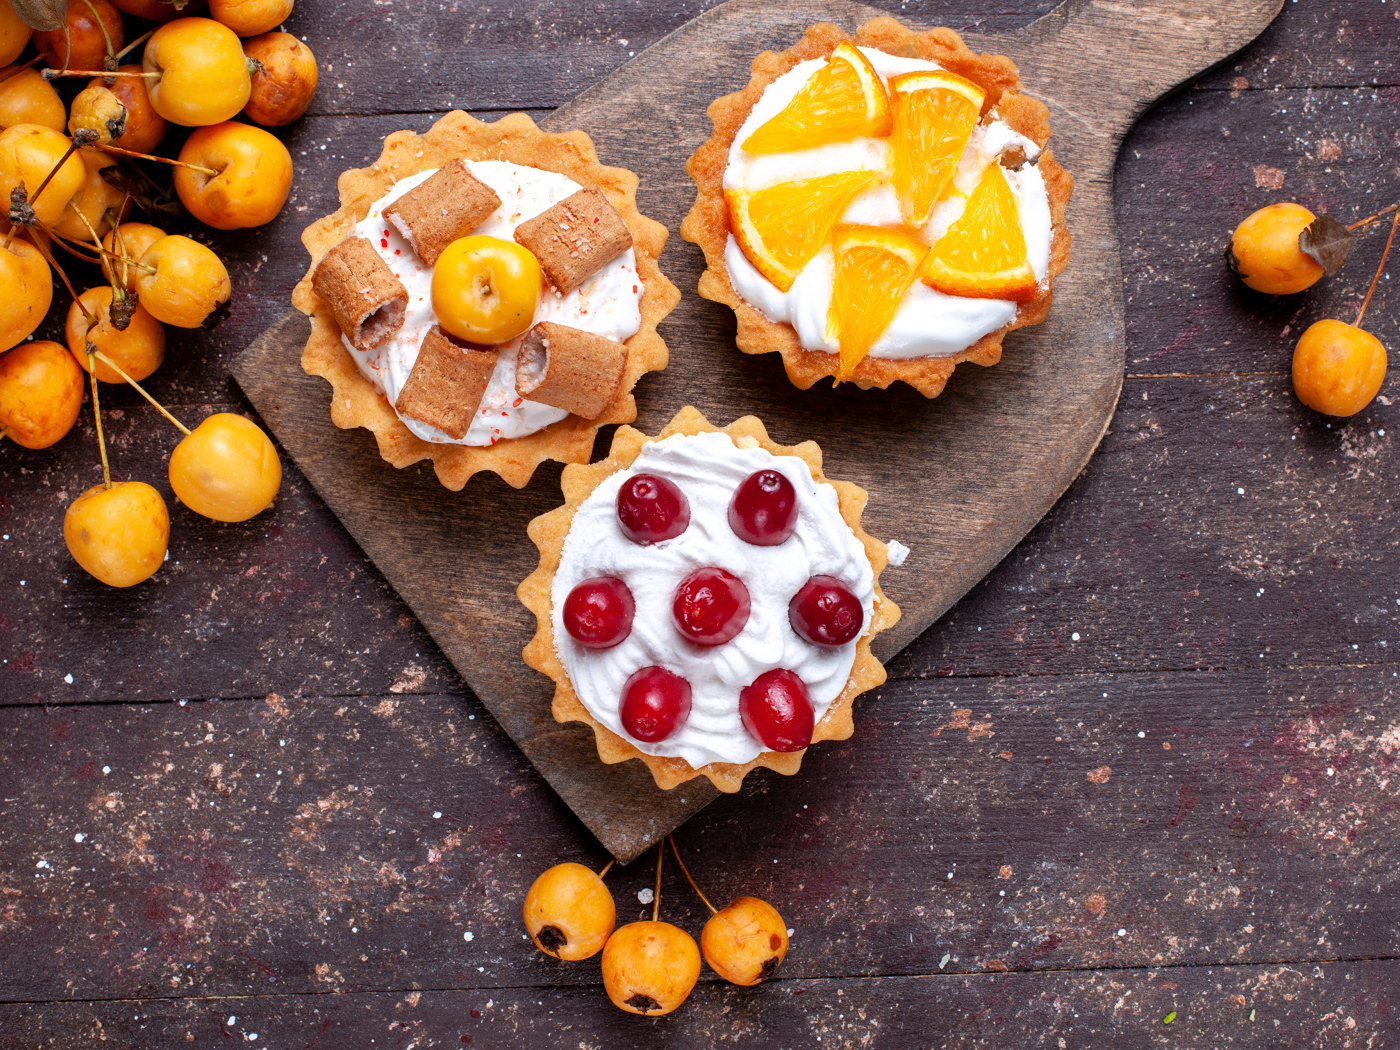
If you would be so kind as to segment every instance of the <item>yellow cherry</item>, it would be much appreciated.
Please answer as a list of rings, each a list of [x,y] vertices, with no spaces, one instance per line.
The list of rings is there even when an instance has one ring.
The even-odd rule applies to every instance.
[[[293,175],[291,156],[280,140],[264,129],[241,123],[227,122],[195,130],[182,148],[179,157],[182,162],[215,170],[215,176],[186,167],[177,167],[173,178],[179,199],[195,218],[218,229],[229,230],[263,225],[277,216],[289,193]]]
[[[27,191],[29,203],[40,222],[52,226],[59,222],[69,200],[83,188],[87,177],[87,168],[78,153],[70,154],[50,179],[50,173],[72,145],[67,137],[47,127],[35,124],[16,124],[0,132],[0,201],[7,208],[13,190],[22,183]]]
[[[27,338],[43,320],[52,302],[53,290],[53,277],[47,261],[32,244],[17,237],[12,240],[8,248],[0,248],[0,351],[7,350]]]
[[[169,540],[169,515],[163,499],[153,487],[142,482],[131,481],[112,484],[110,488],[100,484],[86,491],[67,508],[64,520],[64,538],[69,551],[82,568],[103,583],[120,588],[134,586],[149,578],[163,564]]]
[[[1247,286],[1261,292],[1277,295],[1290,294],[1307,289],[1324,275],[1320,263],[1299,249],[1299,235],[1316,217],[1311,211],[1294,202],[1272,204],[1256,211],[1241,222],[1233,234],[1229,251],[1232,265]]]
[[[209,12],[212,17],[228,27],[241,37],[255,36],[270,31],[285,21],[293,9],[293,0],[210,0]]]
[[[65,347],[50,341],[39,340],[23,344],[0,357],[0,430],[8,430],[8,437],[26,448],[42,450],[64,437],[75,423],[83,402],[84,374]]]
[[[1314,323],[1304,332],[1295,349],[1292,365],[1292,376],[1296,394],[1305,406],[1327,415],[1350,416],[1362,410],[1374,399],[1384,380],[1387,367],[1387,355],[1383,344],[1372,334],[1360,328],[1335,319],[1324,319]]]
[[[119,284],[128,288],[134,288],[137,270],[134,266],[151,246],[166,236],[163,230],[149,224],[138,222],[126,222],[108,233],[103,239],[103,248],[119,258],[106,255],[102,258],[102,273],[110,284]]]
[[[574,961],[588,958],[602,950],[614,928],[616,915],[615,904],[610,892],[600,876],[581,864],[567,862],[550,867],[535,880],[524,899],[524,919],[527,930],[540,951],[563,960]]]
[[[8,0],[0,0],[0,65],[9,65],[21,54],[32,35],[33,30],[18,17]]]
[[[110,359],[132,379],[139,382],[154,372],[163,360],[165,345],[164,327],[138,303],[125,329],[118,329],[112,322],[110,314],[114,291],[106,285],[84,291],[70,307],[66,322],[66,337],[70,351],[81,367],[88,369],[87,348],[89,344]],[[110,383],[125,383],[121,375],[103,361],[96,361],[95,374],[99,381]],[[96,324],[89,320],[88,313],[95,318]]]
[[[468,342],[491,345],[502,343],[522,334],[531,327],[542,286],[541,269],[534,255],[518,244],[490,236],[474,235],[456,240],[444,250],[434,267],[432,286],[433,307],[439,322],[446,331]]]
[[[123,213],[133,206],[132,200],[102,177],[102,171],[116,164],[111,156],[84,149],[81,154],[88,172],[83,188],[69,202],[60,221],[53,227],[54,231],[73,240],[91,242],[94,231],[100,238],[108,233],[115,222],[119,222]]]
[[[217,521],[228,522],[245,521],[268,508],[276,497],[282,477],[280,461],[270,439],[254,422],[232,413],[219,413],[209,417],[179,443],[170,458],[169,476],[173,491],[179,500],[195,512]]]
[[[776,909],[756,897],[740,896],[710,917],[702,931],[700,945],[703,956],[716,973],[730,983],[743,986],[755,985],[774,974],[784,958],[788,947],[787,927]]]
[[[147,88],[152,106],[167,121],[186,126],[205,126],[227,121],[244,108],[250,95],[251,83],[247,62],[236,33],[220,23],[209,18],[185,17],[169,22],[157,29],[146,44],[143,56],[143,70],[160,76],[148,78]]]
[[[28,68],[17,71],[10,67],[0,71],[0,101],[0,127],[26,123],[37,124],[61,133],[65,128],[66,113],[63,102],[55,89],[36,69]],[[5,10],[5,0],[0,0],[0,14]]]
[[[212,327],[222,319],[231,295],[231,282],[224,264],[211,249],[188,237],[171,235],[154,242],[140,258],[140,267],[135,269],[134,280],[141,304],[159,321],[185,328]]]
[[[605,989],[614,1005],[627,1012],[649,1016],[661,1016],[676,1010],[690,994],[700,974],[701,956],[695,941],[688,933],[669,923],[654,920],[630,923],[617,930],[604,947],[601,966]]]
[[[266,126],[280,126],[289,123],[302,115],[314,97],[318,81],[318,67],[313,53],[305,43],[288,33],[272,32],[244,41],[244,54],[259,64],[252,76],[252,93],[244,114],[256,123]]]

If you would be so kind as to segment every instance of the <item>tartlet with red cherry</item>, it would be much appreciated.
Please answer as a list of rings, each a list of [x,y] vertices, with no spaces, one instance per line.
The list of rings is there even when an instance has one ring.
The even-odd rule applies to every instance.
[[[602,762],[643,761],[663,790],[703,775],[722,791],[736,791],[749,770],[762,766],[786,775],[796,774],[806,748],[817,741],[847,739],[853,731],[852,704],[857,695],[886,681],[885,670],[870,650],[873,637],[899,620],[900,610],[879,587],[889,548],[860,527],[867,493],[854,484],[824,477],[819,446],[810,440],[789,448],[771,441],[761,421],[749,415],[721,429],[687,406],[654,439],[626,425],[617,431],[607,460],[566,466],[561,480],[566,504],[531,521],[528,532],[540,551],[540,565],[517,589],[521,601],[537,618],[537,633],[524,651],[525,663],[555,680],[554,718],[591,725]]]

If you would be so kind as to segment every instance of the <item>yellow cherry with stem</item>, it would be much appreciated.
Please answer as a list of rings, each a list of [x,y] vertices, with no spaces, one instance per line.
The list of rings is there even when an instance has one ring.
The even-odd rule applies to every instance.
[[[204,420],[177,445],[169,460],[169,480],[177,498],[193,511],[211,519],[223,522],[242,522],[270,507],[276,497],[282,477],[280,461],[270,439],[256,424],[244,417],[230,413],[217,413]]]
[[[81,293],[71,306],[66,321],[66,337],[70,349],[78,363],[87,368],[93,351],[99,351],[97,379],[109,383],[122,382],[125,374],[142,380],[153,373],[163,360],[165,347],[165,330],[139,303],[132,312],[126,327],[120,329],[112,315],[115,293],[111,287],[99,286]],[[117,368],[109,367],[107,361],[115,361]]]
[[[166,236],[164,231],[150,224],[139,222],[125,222],[108,232],[102,241],[101,264],[104,277],[114,286],[119,284],[127,289],[134,289],[136,270],[135,265],[148,248]]]
[[[700,973],[701,959],[699,948],[689,934],[674,925],[659,920],[662,863],[664,859],[664,844],[659,844],[652,920],[629,923],[612,934],[603,950],[601,965],[604,987],[614,1005],[626,1012],[648,1016],[659,1016],[671,1013],[683,1003],[693,989]]]
[[[741,986],[752,986],[772,976],[784,960],[789,942],[786,924],[775,908],[757,897],[739,896],[722,909],[716,909],[699,888],[684,865],[672,836],[666,837],[687,880],[712,914],[701,933],[700,947],[705,960],[717,974],[729,982]]]
[[[610,861],[598,874],[583,865],[572,862],[557,864],[543,872],[533,883],[525,898],[523,912],[527,931],[538,948],[547,954],[562,960],[573,961],[589,958],[602,950],[614,930],[616,915],[615,902],[603,879],[614,862]]]
[[[143,70],[148,74],[147,87],[152,105],[161,116],[173,123],[189,126],[208,126],[227,121],[241,111],[248,101],[251,90],[250,69],[237,34],[220,23],[209,18],[185,17],[167,23],[156,30],[146,43],[143,55]]]
[[[104,482],[87,490],[66,509],[63,526],[65,543],[74,558],[84,570],[103,583],[120,588],[134,586],[149,578],[164,562],[169,540],[169,516],[163,499],[153,487],[137,481],[112,483],[100,410],[100,401],[94,361],[88,361],[88,370]]]
[[[1316,321],[1303,333],[1295,348],[1292,364],[1292,375],[1295,392],[1304,405],[1326,415],[1349,416],[1362,410],[1375,398],[1384,380],[1388,362],[1385,348],[1376,336],[1362,329],[1360,325],[1383,270],[1400,221],[1400,207],[1397,207],[1382,257],[1354,323],[1349,325],[1333,318]]]
[[[74,156],[77,146],[65,136],[49,128],[34,124],[16,124],[0,132],[0,203],[9,206],[13,191],[22,186],[29,206],[40,223],[51,226],[60,220],[68,201],[82,189],[88,172],[80,157]]]

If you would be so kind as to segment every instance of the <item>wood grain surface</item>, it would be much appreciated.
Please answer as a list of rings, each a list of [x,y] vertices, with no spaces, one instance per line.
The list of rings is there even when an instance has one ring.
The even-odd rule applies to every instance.
[[[898,539],[912,549],[906,565],[889,575],[886,590],[904,611],[901,622],[877,641],[877,654],[886,660],[921,633],[1006,555],[1079,474],[1107,425],[1122,385],[1124,347],[1121,278],[1111,199],[1111,172],[1121,137],[1153,100],[1242,47],[1272,20],[1282,0],[1236,0],[1201,15],[1193,5],[1162,1],[1131,6],[1073,0],[1021,31],[987,39],[969,37],[971,47],[1008,54],[1020,66],[1026,90],[1049,104],[1056,156],[1079,180],[1068,218],[1074,240],[1072,266],[1055,282],[1058,305],[1046,323],[1012,335],[998,368],[961,368],[943,397],[929,401],[901,384],[891,391],[790,387],[775,354],[749,361],[734,351],[732,322],[695,296],[697,253],[672,249],[662,262],[686,297],[661,330],[673,347],[670,368],[640,386],[638,427],[655,434],[682,405],[693,404],[721,425],[742,414],[758,414],[778,441],[818,440],[830,475],[857,482],[871,494],[864,523],[877,537]],[[716,795],[703,781],[662,793],[635,762],[609,767],[597,762],[589,729],[555,724],[548,708],[552,685],[523,667],[518,653],[534,632],[530,616],[505,599],[538,560],[522,526],[558,500],[552,471],[520,494],[483,475],[461,497],[393,476],[366,433],[340,433],[325,420],[327,387],[297,373],[309,324],[290,313],[233,363],[233,372],[280,442],[470,684],[555,789],[616,857],[630,861]],[[643,178],[642,210],[675,231],[695,195],[682,164],[711,130],[703,112],[711,99],[743,85],[756,53],[787,46],[815,21],[834,21],[851,31],[880,11],[838,0],[776,6],[762,0],[730,0],[683,27],[547,118],[546,128],[587,130],[605,162],[630,168]]]
[[[517,908],[531,878],[557,860],[602,864],[606,854],[509,739],[290,459],[276,509],[244,525],[216,525],[177,504],[163,467],[179,436],[130,391],[102,390],[116,473],[156,484],[171,505],[171,561],[143,587],[104,589],[70,562],[58,528],[68,501],[100,478],[90,414],[52,450],[0,450],[0,1048],[161,1050],[210,1045],[262,1048],[744,1046],[1175,1048],[1400,1046],[1395,904],[1400,868],[1400,603],[1394,496],[1400,465],[1396,372],[1367,411],[1345,422],[1314,416],[1294,400],[1287,368],[1295,335],[1318,317],[1355,317],[1384,240],[1363,241],[1340,276],[1284,301],[1241,291],[1219,263],[1225,236],[1249,210],[1283,198],[1354,220],[1399,197],[1400,88],[1394,0],[1297,0],[1242,54],[1147,112],[1127,137],[1113,175],[1127,326],[1126,374],[1117,414],[1088,468],[1005,560],[894,661],[855,738],[814,758],[803,778],[756,777],[691,818],[675,837],[707,894],[756,893],[776,904],[795,931],[784,971],[760,989],[731,989],[709,974],[675,1016],[644,1022],[607,1005],[595,961],[563,967],[522,941]],[[218,248],[234,277],[234,314],[214,333],[177,333],[149,388],[190,425],[216,410],[248,411],[227,365],[280,314],[305,263],[297,232],[333,200],[337,173],[372,161],[389,130],[426,127],[454,104],[490,120],[510,105],[545,114],[708,6],[681,0],[607,0],[574,7],[529,0],[490,11],[355,0],[301,0],[287,26],[317,49],[324,78],[313,114],[280,132],[297,163],[293,198],[277,223],[242,234],[171,225]],[[917,22],[1001,35],[1047,12],[1045,0],[878,0],[877,7]],[[1366,319],[1393,354],[1400,341],[1394,278],[1382,279]],[[608,875],[623,918],[640,916],[649,858]],[[662,914],[697,934],[702,911],[668,865]]]

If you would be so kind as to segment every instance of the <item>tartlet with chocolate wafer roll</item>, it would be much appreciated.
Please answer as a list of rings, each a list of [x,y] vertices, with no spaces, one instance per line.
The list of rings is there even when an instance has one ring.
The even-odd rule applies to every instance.
[[[663,790],[703,775],[722,791],[737,791],[747,772],[761,765],[787,775],[796,773],[807,745],[851,736],[853,699],[885,681],[885,670],[870,648],[873,637],[899,620],[900,610],[879,588],[889,549],[860,527],[866,492],[822,475],[821,451],[812,440],[788,448],[774,443],[757,417],[743,417],[723,428],[714,427],[695,409],[687,406],[654,439],[628,426],[618,429],[607,460],[563,469],[564,505],[531,521],[528,531],[540,552],[540,565],[517,589],[521,601],[537,618],[537,633],[524,651],[525,663],[555,680],[553,715],[560,722],[579,721],[592,727],[602,762],[643,761]]]
[[[680,294],[656,264],[668,236],[664,226],[639,214],[635,200],[638,178],[624,169],[602,166],[584,132],[546,133],[522,113],[489,124],[452,111],[421,136],[407,131],[390,134],[375,164],[339,176],[340,208],[302,232],[313,265],[293,293],[293,303],[313,320],[301,365],[332,383],[331,418],[339,428],[365,427],[375,434],[382,457],[397,468],[430,458],[443,485],[458,490],[478,471],[493,471],[514,487],[524,487],[541,461],[587,462],[599,427],[637,418],[632,389],[644,373],[665,368],[669,354],[655,327],[677,304]]]
[[[974,54],[951,29],[911,30],[889,17],[863,24],[853,39],[832,23],[815,25],[791,49],[758,55],[747,87],[710,104],[713,133],[687,162],[699,194],[680,232],[703,249],[708,267],[699,281],[700,295],[735,309],[738,347],[748,354],[781,353],[790,382],[805,390],[827,375],[869,389],[902,380],[930,398],[939,395],[958,363],[996,364],[1007,331],[1043,321],[1051,308],[1051,281],[1069,262],[1069,238],[1063,219],[1073,181],[1045,147],[1050,131],[1046,106],[1021,92],[1016,66],[1004,56]]]

